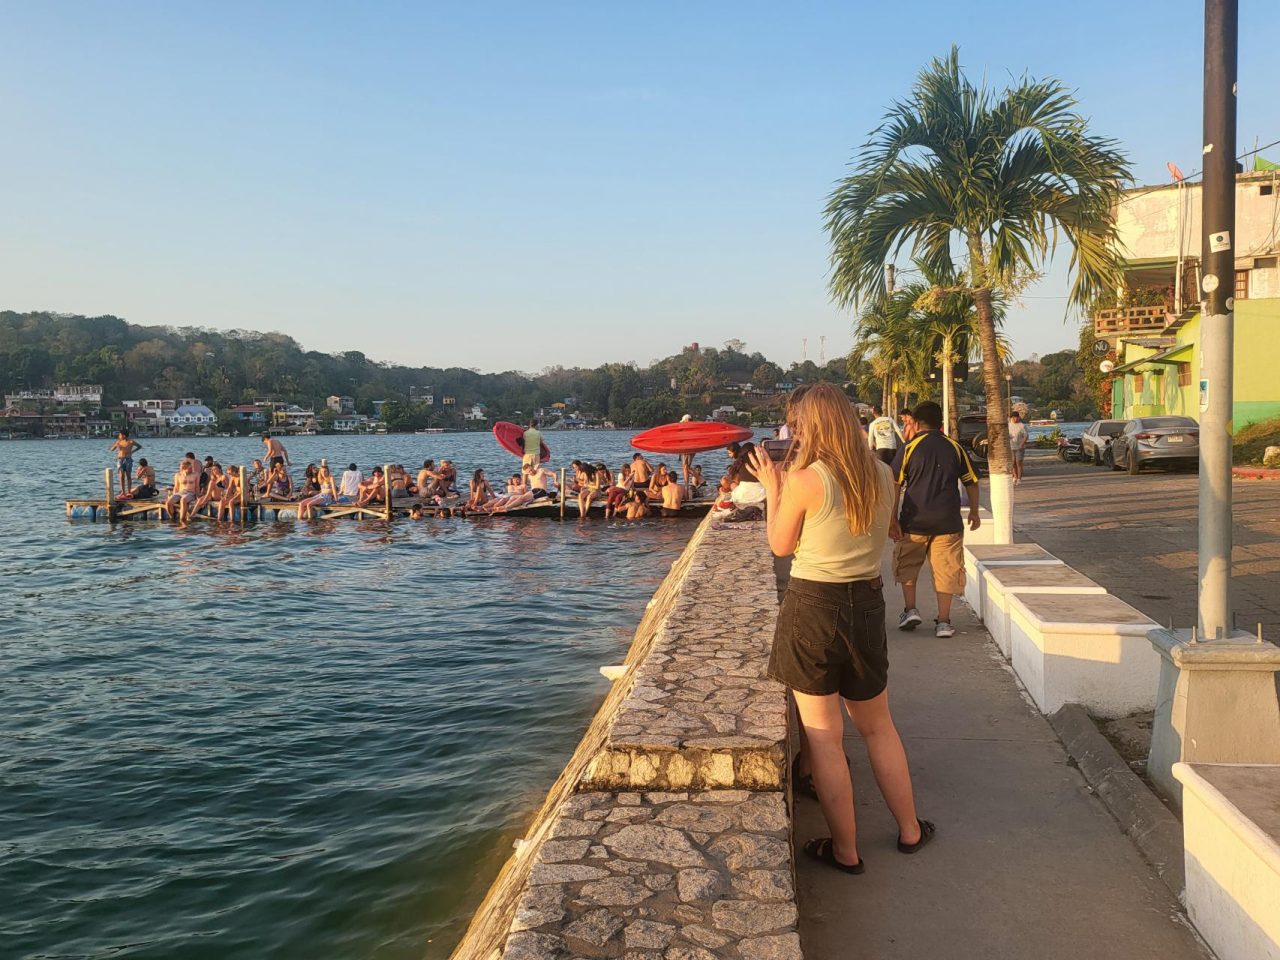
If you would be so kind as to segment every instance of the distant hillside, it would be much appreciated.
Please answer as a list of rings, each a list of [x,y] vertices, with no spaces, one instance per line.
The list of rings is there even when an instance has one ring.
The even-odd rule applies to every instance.
[[[731,385],[754,381],[769,394],[780,381],[826,379],[843,382],[848,378],[845,358],[836,358],[821,368],[810,361],[785,371],[760,354],[727,349],[686,350],[642,368],[633,363],[614,363],[591,369],[552,368],[532,376],[517,372],[485,373],[463,368],[410,367],[371,360],[358,350],[332,354],[306,350],[292,338],[278,333],[137,326],[117,317],[0,311],[0,392],[43,388],[60,381],[102,384],[107,406],[129,399],[200,397],[216,411],[261,397],[272,397],[320,410],[327,395],[354,396],[359,411],[371,413],[373,400],[391,399],[399,428],[453,424],[472,403],[485,403],[490,418],[514,416],[572,398],[573,406],[589,416],[611,420],[621,426],[648,425],[678,418],[682,413],[705,414],[718,403],[731,402],[741,409],[779,408],[777,397],[745,397]],[[411,388],[430,388],[436,400],[433,409],[416,408],[409,402]],[[446,411],[441,402],[447,395],[457,401]]]

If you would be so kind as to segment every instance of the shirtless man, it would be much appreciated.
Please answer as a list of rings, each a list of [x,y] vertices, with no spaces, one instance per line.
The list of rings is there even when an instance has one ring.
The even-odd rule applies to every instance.
[[[195,471],[197,460],[185,458],[180,464],[178,472],[174,476],[173,489],[164,506],[165,512],[173,519],[176,510],[178,522],[185,524],[189,518],[190,511],[196,500],[199,488],[199,478]]]
[[[631,491],[630,498],[626,506],[626,519],[631,520],[640,519],[646,517],[648,513],[647,499],[639,489]]]
[[[142,449],[142,445],[130,438],[128,430],[119,430],[116,441],[112,444],[111,451],[115,455],[121,496],[126,498],[130,496],[132,482],[133,454]]]
[[[424,498],[434,495],[434,484],[440,477],[440,473],[435,469],[434,460],[426,459],[417,474],[416,483],[418,490],[418,496]]]
[[[539,462],[525,463],[522,468],[525,483],[532,493],[534,499],[551,498],[554,492],[554,474]]]
[[[232,468],[224,472],[224,480],[223,491],[215,513],[215,520],[221,520],[225,511],[227,521],[231,521],[234,517],[234,508],[238,506],[239,501],[242,471],[238,468]]]
[[[632,478],[635,488],[640,488],[644,487],[648,484],[653,471],[652,467],[641,453],[637,453],[633,456],[632,467]]]
[[[382,467],[374,467],[370,477],[360,483],[356,504],[362,506],[376,502],[385,503],[385,495],[383,473]]]
[[[286,467],[292,466],[287,451],[281,441],[275,438],[269,433],[264,433],[262,438],[265,446],[265,457],[269,464],[274,458],[278,457],[282,459]]]
[[[661,487],[661,500],[662,504],[661,511],[662,515],[666,517],[680,516],[680,509],[685,499],[685,491],[684,486],[669,479],[667,483]]]

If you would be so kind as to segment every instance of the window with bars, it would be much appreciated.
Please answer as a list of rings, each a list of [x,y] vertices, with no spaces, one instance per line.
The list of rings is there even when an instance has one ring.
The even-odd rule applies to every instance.
[[[1142,394],[1144,387],[1144,375],[1141,373],[1135,373],[1133,379],[1133,389],[1135,396]]]
[[[1234,284],[1234,298],[1237,300],[1248,299],[1249,295],[1249,270],[1236,270]]]
[[[1191,368],[1191,364],[1186,362],[1177,363],[1177,382],[1179,386],[1190,386],[1192,382]]]

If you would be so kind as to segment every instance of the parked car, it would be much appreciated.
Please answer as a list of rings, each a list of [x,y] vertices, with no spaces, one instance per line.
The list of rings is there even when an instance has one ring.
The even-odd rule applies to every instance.
[[[957,441],[975,458],[982,461],[984,465],[987,458],[988,434],[988,426],[986,414],[966,414],[959,417]]]
[[[1083,453],[1082,460],[1091,461],[1095,465],[1100,466],[1104,465],[1106,452],[1112,439],[1123,430],[1127,422],[1123,420],[1095,420],[1085,431],[1081,437]]]
[[[1127,469],[1132,476],[1138,474],[1144,465],[1154,462],[1163,462],[1172,465],[1198,465],[1199,425],[1194,419],[1183,416],[1154,416],[1137,418],[1127,422],[1123,430],[1112,439],[1110,449],[1112,469]]]

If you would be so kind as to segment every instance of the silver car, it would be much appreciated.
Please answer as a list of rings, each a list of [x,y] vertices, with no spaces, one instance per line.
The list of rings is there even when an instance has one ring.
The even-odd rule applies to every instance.
[[[1173,465],[1198,465],[1199,424],[1194,420],[1183,416],[1151,416],[1132,419],[1126,423],[1123,430],[1113,438],[1110,448],[1111,463],[1114,469],[1127,469],[1131,475],[1137,475],[1143,466],[1158,461]]]
[[[1096,420],[1082,433],[1082,461],[1092,461],[1095,466],[1102,466],[1105,461],[1105,454],[1112,438],[1121,432],[1128,421],[1120,420]]]

